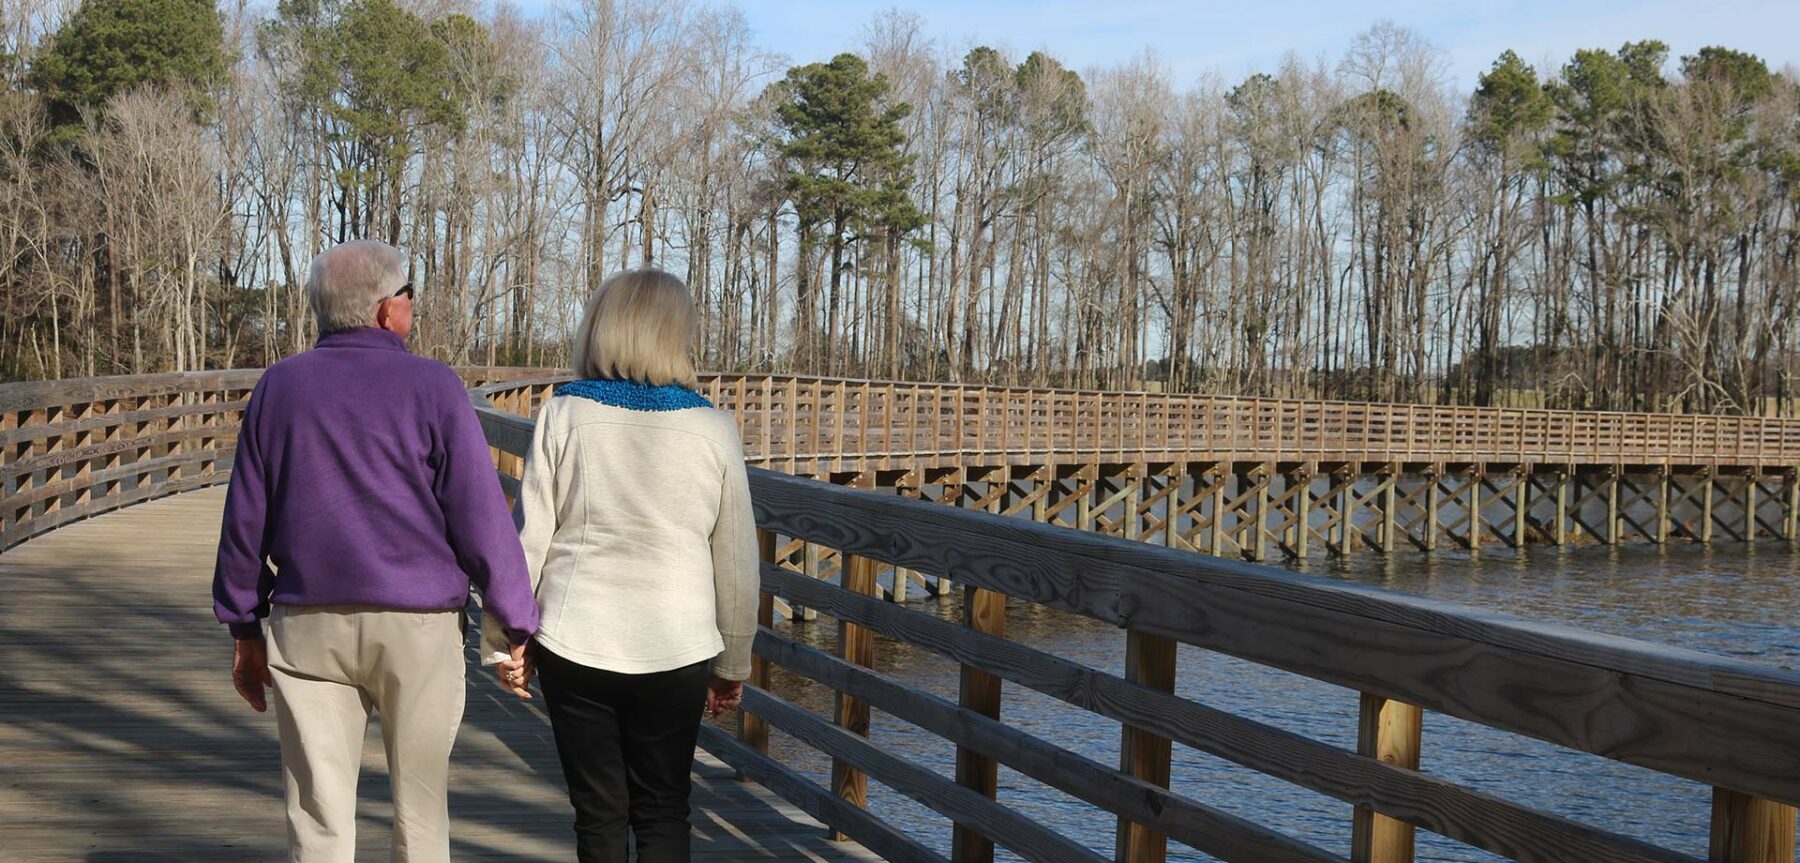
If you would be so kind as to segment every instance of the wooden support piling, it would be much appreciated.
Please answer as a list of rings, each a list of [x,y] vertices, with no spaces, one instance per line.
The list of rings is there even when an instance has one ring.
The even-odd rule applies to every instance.
[[[1512,543],[1515,548],[1524,546],[1527,541],[1527,520],[1530,504],[1531,471],[1528,466],[1521,466],[1514,471],[1514,514],[1512,534]]]
[[[1441,496],[1441,473],[1434,469],[1425,478],[1429,484],[1427,489],[1426,508],[1425,546],[1427,551],[1435,551],[1438,543]]]
[[[1702,485],[1701,508],[1700,543],[1711,543],[1713,531],[1713,521],[1714,476],[1710,470],[1703,475]]]
[[[1756,538],[1758,527],[1756,519],[1756,515],[1758,504],[1758,497],[1757,493],[1760,476],[1754,473],[1746,473],[1744,477],[1743,529],[1743,541],[1752,543]]]
[[[1303,560],[1307,559],[1307,541],[1312,533],[1312,474],[1304,468],[1300,468],[1288,479],[1293,483],[1300,483],[1300,494],[1294,503],[1294,557]]]
[[[1395,487],[1399,478],[1400,465],[1389,465],[1383,470],[1382,483],[1382,520],[1380,532],[1382,554],[1391,554],[1396,551],[1395,538],[1396,523],[1395,518]]]
[[[1479,552],[1485,528],[1483,513],[1482,488],[1484,473],[1480,466],[1472,470],[1469,485],[1469,499],[1467,533],[1469,549],[1473,552]]]
[[[802,571],[808,578],[819,579],[821,574],[821,554],[820,547],[816,544],[808,542],[803,544],[802,557]],[[800,607],[796,606],[793,610],[796,614],[795,620],[802,622],[810,622],[816,620],[817,614],[816,610],[809,607]]]
[[[1556,475],[1555,506],[1555,525],[1553,531],[1553,543],[1559,547],[1567,544],[1567,529],[1568,517],[1567,504],[1568,472],[1564,470],[1559,470]]]
[[[1619,471],[1615,470],[1608,472],[1606,477],[1607,487],[1607,510],[1606,541],[1610,546],[1619,544],[1621,536],[1621,523],[1618,491],[1621,477]]]
[[[1209,541],[1209,552],[1214,556],[1222,556],[1226,514],[1225,507],[1227,481],[1230,476],[1226,468],[1215,466],[1212,474],[1214,478],[1211,508],[1211,519]]]
[[[1254,532],[1252,538],[1253,559],[1260,562],[1268,559],[1267,551],[1268,513],[1270,502],[1269,487],[1274,475],[1274,465],[1266,464],[1256,468],[1255,481],[1257,485],[1257,500],[1254,519],[1252,523]]]
[[[1659,489],[1657,498],[1656,529],[1656,535],[1654,541],[1659,544],[1665,544],[1668,536],[1670,511],[1669,503],[1670,481],[1669,471],[1665,468],[1659,474]]]
[[[1783,538],[1791,542],[1800,537],[1800,472],[1789,470],[1784,477],[1784,493]]]

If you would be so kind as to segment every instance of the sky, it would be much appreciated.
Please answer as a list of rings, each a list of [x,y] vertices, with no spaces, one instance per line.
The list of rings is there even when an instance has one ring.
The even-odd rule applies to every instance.
[[[862,27],[881,11],[897,7],[920,15],[934,41],[957,50],[982,43],[1009,48],[1019,56],[1041,48],[1077,70],[1123,63],[1149,48],[1178,86],[1212,73],[1231,83],[1257,71],[1273,71],[1287,54],[1336,63],[1356,34],[1383,18],[1417,31],[1442,52],[1451,85],[1466,91],[1502,51],[1510,47],[1543,72],[1559,67],[1576,48],[1615,48],[1627,41],[1656,37],[1671,45],[1671,60],[1706,45],[1719,44],[1759,55],[1774,69],[1800,65],[1800,0],[1740,0],[1736,2],[1576,0],[1470,0],[1391,2],[1348,0],[1238,0],[1234,2],[1163,0],[783,0],[725,0],[743,11],[762,48],[779,52],[798,62],[812,62],[859,46]],[[514,0],[530,12],[553,7],[558,0]]]

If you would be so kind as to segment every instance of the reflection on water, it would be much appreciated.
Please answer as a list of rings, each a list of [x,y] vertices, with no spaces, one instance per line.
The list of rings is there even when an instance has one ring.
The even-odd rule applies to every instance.
[[[1451,553],[1318,559],[1291,567],[1320,576],[1494,609],[1515,615],[1800,669],[1800,557],[1780,542],[1748,547],[1737,544],[1555,548],[1484,550],[1479,558]],[[1711,792],[1704,786],[1435,714],[1426,715],[1422,769],[1470,787],[1705,858]],[[1179,657],[1178,694],[1348,749],[1354,746],[1358,697],[1352,691],[1183,645]],[[1350,806],[1177,745],[1171,786],[1185,795],[1347,856],[1350,843]],[[1115,674],[1123,666],[1124,638],[1118,628],[1015,601],[1008,606],[1008,637]],[[1002,716],[1010,725],[1110,765],[1118,762],[1119,724],[1007,683]],[[1001,767],[1000,801],[1111,857],[1116,821],[1086,804]],[[958,690],[957,666],[935,654],[877,637],[876,669],[916,687],[954,700]],[[893,717],[875,713],[872,736],[881,747],[953,776],[954,747]],[[873,782],[868,807],[933,847],[948,851],[949,820]],[[772,689],[827,717],[833,712],[830,691],[777,669]],[[771,753],[827,785],[830,761],[776,731]],[[1502,859],[1421,831],[1417,858],[1422,861],[1486,861]],[[823,615],[814,624],[776,626],[816,646],[835,650],[837,626]],[[909,602],[920,612],[958,619],[957,599]],[[1172,842],[1169,860],[1196,861],[1213,859]]]

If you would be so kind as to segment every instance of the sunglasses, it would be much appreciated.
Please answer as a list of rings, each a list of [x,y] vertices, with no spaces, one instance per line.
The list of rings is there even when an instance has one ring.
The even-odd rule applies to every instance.
[[[415,298],[415,292],[413,284],[409,281],[391,296],[395,297],[405,296],[409,301]]]

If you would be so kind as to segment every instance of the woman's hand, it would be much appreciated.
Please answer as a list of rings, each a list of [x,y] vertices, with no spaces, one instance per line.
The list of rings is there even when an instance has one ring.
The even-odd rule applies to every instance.
[[[729,710],[736,709],[741,702],[744,684],[740,681],[731,681],[714,676],[709,679],[706,706],[707,715],[716,719]]]
[[[529,690],[529,685],[535,669],[530,642],[511,647],[511,658],[501,661],[495,667],[502,688],[524,700],[531,700],[533,697]]]

